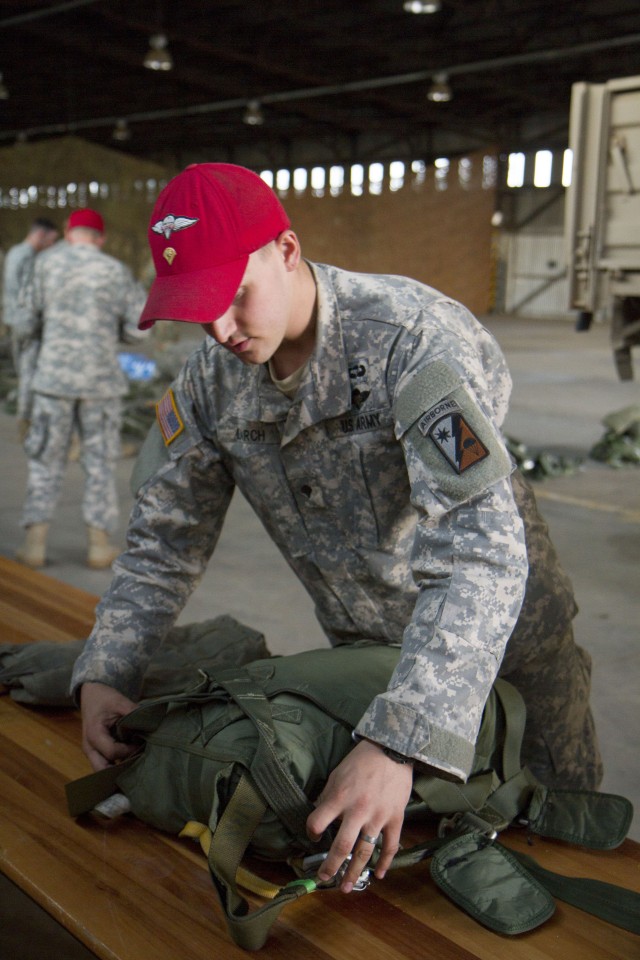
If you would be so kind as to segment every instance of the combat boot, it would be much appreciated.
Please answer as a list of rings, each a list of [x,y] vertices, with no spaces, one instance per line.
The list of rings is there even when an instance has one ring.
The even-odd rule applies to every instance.
[[[113,561],[119,554],[120,550],[110,543],[107,532],[103,529],[89,526],[88,531],[89,547],[87,559],[87,565],[93,569],[102,569],[110,566]]]
[[[16,552],[16,558],[24,564],[30,567],[35,568],[44,567],[46,560],[46,543],[49,527],[49,523],[36,523],[26,527],[26,534],[24,543],[21,549]]]

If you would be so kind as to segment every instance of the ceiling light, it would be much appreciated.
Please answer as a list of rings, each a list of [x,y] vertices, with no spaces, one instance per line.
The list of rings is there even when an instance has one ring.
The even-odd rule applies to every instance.
[[[436,102],[447,102],[451,100],[453,96],[452,90],[449,84],[448,75],[445,73],[437,73],[433,75],[432,84],[427,94],[427,98],[431,101]]]
[[[131,131],[126,120],[127,119],[118,119],[112,133],[112,139],[121,142],[125,142],[131,139]]]
[[[167,47],[167,37],[163,34],[155,34],[150,37],[150,44],[149,49],[144,59],[144,66],[149,69],[157,71],[167,71],[173,69],[173,59]]]
[[[258,100],[253,100],[248,102],[243,118],[244,123],[252,126],[264,124],[264,115],[262,111],[261,105]]]
[[[433,14],[439,12],[442,6],[440,0],[404,0],[403,9],[407,12],[414,14]]]
[[[9,92],[4,82],[2,73],[0,73],[0,99],[9,99]]]

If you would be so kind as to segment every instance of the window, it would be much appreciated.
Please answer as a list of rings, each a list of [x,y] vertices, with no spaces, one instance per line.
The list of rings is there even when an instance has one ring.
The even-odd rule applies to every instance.
[[[562,175],[562,185],[565,187],[569,187],[572,180],[573,158],[573,151],[570,149],[566,149],[563,154]]]
[[[369,166],[369,193],[376,195],[380,195],[382,191],[384,179],[384,165],[381,163],[374,163]]]
[[[494,188],[496,186],[498,178],[498,166],[496,157],[491,155],[486,155],[483,157],[482,172],[482,188],[486,190]]]
[[[458,163],[458,178],[460,185],[467,190],[471,185],[472,169],[472,162],[470,158],[461,158]]]
[[[306,168],[296,168],[293,173],[293,183],[294,191],[298,194],[302,194],[306,190],[308,178],[308,174]]]
[[[411,170],[413,177],[413,186],[420,186],[425,182],[427,169],[425,161],[420,160],[414,160],[411,165]]]
[[[405,164],[400,161],[392,161],[389,166],[389,185],[390,191],[394,192],[401,189],[404,185],[405,171]]]
[[[324,196],[326,179],[326,173],[324,168],[320,167],[314,167],[311,171],[311,183],[312,195],[316,197],[320,197]]]
[[[335,165],[329,168],[329,184],[331,196],[337,196],[341,194],[344,186],[344,167]]]
[[[439,158],[434,161],[435,173],[435,184],[437,190],[446,190],[448,186],[448,176],[450,168],[450,162],[448,158]]]
[[[548,150],[536,151],[534,163],[534,176],[533,181],[535,187],[540,188],[548,187],[551,183],[552,167],[552,152]]]
[[[361,196],[363,192],[364,176],[364,168],[361,164],[356,164],[351,166],[350,173],[351,192],[353,196]]]
[[[280,168],[276,174],[276,189],[278,192],[285,193],[289,190],[291,179],[291,174],[288,169]]]
[[[524,153],[511,153],[508,158],[507,179],[507,186],[513,188],[521,187],[524,182],[525,158]]]

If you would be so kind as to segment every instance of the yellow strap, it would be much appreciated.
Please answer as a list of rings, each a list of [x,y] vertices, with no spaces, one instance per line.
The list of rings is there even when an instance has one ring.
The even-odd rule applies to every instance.
[[[186,837],[199,840],[204,853],[208,855],[211,842],[211,831],[207,826],[196,821],[188,821],[180,832],[179,837]]]
[[[240,865],[237,872],[236,881],[238,885],[266,899],[274,899],[281,888],[277,885],[263,879]],[[195,821],[188,821],[180,832],[178,837],[186,837],[199,840],[203,852],[208,856],[212,838],[211,831],[207,826]]]

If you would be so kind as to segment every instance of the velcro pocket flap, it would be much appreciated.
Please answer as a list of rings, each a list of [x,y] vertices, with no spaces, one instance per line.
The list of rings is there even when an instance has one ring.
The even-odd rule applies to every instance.
[[[551,917],[555,909],[555,903],[548,891],[523,868],[507,849],[479,832],[471,832],[455,838],[436,852],[431,861],[431,874],[435,882],[453,901],[484,926],[499,933],[512,935],[522,933],[535,928]]]
[[[619,846],[627,835],[633,815],[633,806],[626,798],[617,795],[587,791],[560,790],[541,788],[535,794],[529,809],[529,828],[533,833],[548,838],[561,840],[595,849],[607,850]]]

